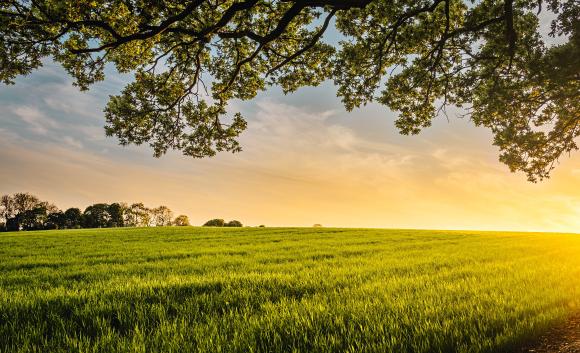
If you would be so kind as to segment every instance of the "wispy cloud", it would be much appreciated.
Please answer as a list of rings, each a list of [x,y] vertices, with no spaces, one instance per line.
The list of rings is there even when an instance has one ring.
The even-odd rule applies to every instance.
[[[36,107],[22,106],[17,107],[13,107],[10,109],[13,114],[19,118],[25,123],[27,124],[27,128],[37,134],[45,135],[52,129],[58,127],[57,122],[53,120],[40,111]]]

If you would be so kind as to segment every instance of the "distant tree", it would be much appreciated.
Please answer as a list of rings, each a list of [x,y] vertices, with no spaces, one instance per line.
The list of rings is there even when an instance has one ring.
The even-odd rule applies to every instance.
[[[83,214],[83,227],[88,228],[104,228],[108,227],[111,219],[110,215],[108,211],[109,205],[104,203],[98,203],[90,206],[86,208]]]
[[[168,207],[164,206],[159,206],[159,207],[152,209],[153,221],[153,222],[155,226],[170,226],[173,217],[173,213],[172,212]]]
[[[208,221],[202,226],[211,227],[222,227],[225,225],[225,221],[222,219],[213,219]]]
[[[124,214],[126,210],[124,208],[120,203],[113,203],[108,206],[108,212],[110,216],[110,218],[108,226],[111,227],[123,227],[124,225]]]
[[[24,212],[33,210],[36,207],[40,205],[41,201],[35,196],[28,193],[17,193],[12,196],[14,207],[14,214],[24,214]],[[47,208],[46,206],[45,204],[45,208]]]
[[[20,216],[20,225],[23,230],[39,230],[44,229],[47,221],[48,216],[47,212],[46,207],[42,206],[38,206],[30,210],[25,211],[19,214]]]
[[[3,222],[0,222],[0,232],[4,232],[7,231],[6,226],[7,225]]]
[[[188,217],[189,216],[183,215],[178,215],[173,222],[173,225],[178,226],[189,226],[190,224]]]
[[[232,220],[223,225],[226,227],[243,227],[242,223],[240,221],[234,220]]]
[[[45,226],[44,228],[47,229],[62,229],[66,228],[66,218],[65,213],[61,211],[56,211],[58,212],[53,212],[48,214]]]
[[[322,225],[320,224],[314,224],[313,227],[322,227]]]
[[[0,199],[0,222],[5,223],[6,223],[9,218],[14,217],[16,213],[15,210],[15,204],[13,198],[9,195],[2,195]]]
[[[22,215],[18,214],[12,217],[8,218],[6,222],[6,226],[5,226],[7,231],[20,231],[21,229],[20,220],[21,222],[21,216]]]
[[[136,217],[133,212],[132,207],[132,205],[128,205],[123,203],[124,210],[123,219],[123,223],[125,227],[132,227],[136,226]]]
[[[73,229],[80,228],[82,224],[82,214],[79,208],[69,208],[64,212],[65,220],[65,227],[69,229]]]
[[[128,225],[138,227],[142,227],[149,226],[151,221],[151,214],[149,208],[145,207],[143,203],[134,203],[129,207],[128,211],[130,214],[129,221]]]
[[[260,225],[258,226],[262,228],[266,226],[262,224],[263,225]]]
[[[57,206],[51,203],[44,201],[40,202],[39,202],[36,207],[42,207],[46,209],[47,213],[47,214],[59,212],[60,210]]]
[[[56,206],[48,202],[42,201],[37,197],[28,193],[21,192],[13,195],[3,195],[0,199],[0,223],[5,223],[5,229],[9,229],[14,231],[22,229],[27,230],[35,230],[44,228],[48,219],[48,214],[55,213],[59,211]]]

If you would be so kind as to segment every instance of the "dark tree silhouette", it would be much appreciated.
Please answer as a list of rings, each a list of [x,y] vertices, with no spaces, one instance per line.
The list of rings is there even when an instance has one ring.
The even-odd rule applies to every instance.
[[[226,227],[243,227],[243,225],[240,221],[234,220],[232,220],[223,225]]]
[[[65,218],[65,227],[71,229],[80,228],[82,224],[82,212],[77,208],[69,208],[64,212]]]
[[[110,223],[111,217],[108,211],[109,205],[104,203],[100,203],[89,206],[85,210],[82,219],[83,227],[88,228],[104,228],[108,227]]]
[[[110,218],[108,224],[109,227],[123,227],[124,225],[124,215],[125,209],[121,204],[117,203],[113,203],[109,205],[107,210],[109,214]]]
[[[222,219],[212,219],[203,224],[204,227],[222,227],[225,225],[225,221]]]
[[[58,212],[53,212],[49,214],[48,214],[45,226],[43,227],[46,229],[62,229],[66,228],[66,218],[65,214],[61,211],[56,211]]]

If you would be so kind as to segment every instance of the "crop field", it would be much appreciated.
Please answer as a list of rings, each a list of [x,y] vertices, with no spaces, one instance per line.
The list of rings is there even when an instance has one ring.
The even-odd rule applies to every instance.
[[[312,228],[222,228],[168,227],[25,232],[0,234],[0,352],[457,352],[509,352],[530,341],[547,329],[580,311],[580,235],[563,234]]]

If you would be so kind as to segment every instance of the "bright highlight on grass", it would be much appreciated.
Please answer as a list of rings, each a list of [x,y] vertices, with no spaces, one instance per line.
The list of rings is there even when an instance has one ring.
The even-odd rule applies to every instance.
[[[509,351],[532,339],[548,327],[580,311],[580,235],[442,231],[276,228],[212,229],[180,228],[81,230],[5,234],[0,237],[0,352],[7,352],[447,352],[494,352]]]

